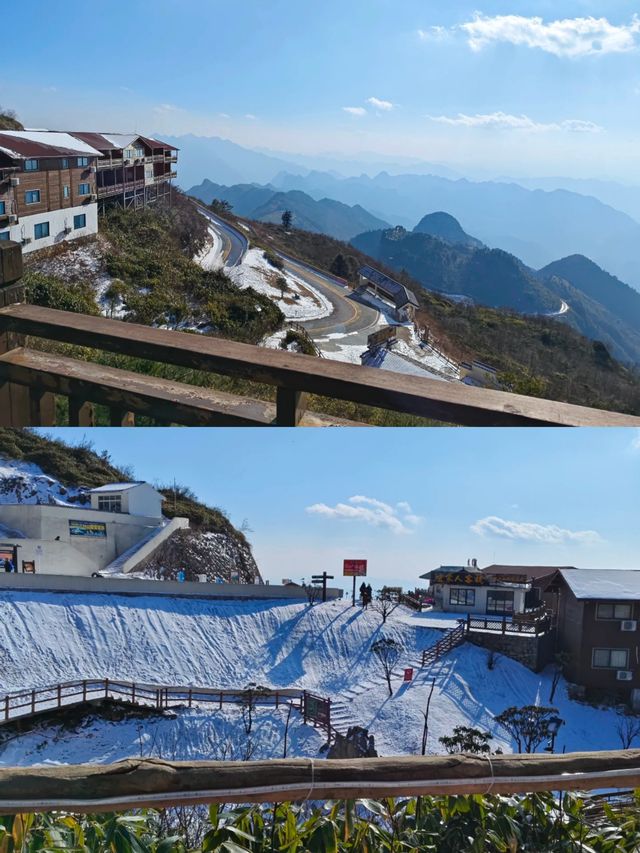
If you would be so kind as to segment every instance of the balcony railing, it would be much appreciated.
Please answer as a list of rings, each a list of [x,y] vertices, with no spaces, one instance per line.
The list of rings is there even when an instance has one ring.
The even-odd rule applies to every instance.
[[[113,159],[99,159],[96,164],[98,169],[105,169],[119,167],[123,165],[123,158],[115,158]]]
[[[291,426],[299,424],[305,415],[307,393],[460,425],[513,426],[553,425],[558,426],[640,426],[639,417],[422,378],[224,340],[22,304],[12,304],[0,310],[0,335],[25,335],[195,370],[247,379],[276,388],[276,403],[224,393],[43,352],[23,346],[5,347],[0,359],[0,381],[28,388],[28,402],[11,410],[12,426],[48,425],[46,398],[54,393],[69,398],[70,424],[86,423],[86,403],[102,403],[110,407],[112,424],[132,421],[127,413],[142,414],[159,422],[199,425],[272,425]],[[307,423],[335,423],[336,419],[307,415]]]

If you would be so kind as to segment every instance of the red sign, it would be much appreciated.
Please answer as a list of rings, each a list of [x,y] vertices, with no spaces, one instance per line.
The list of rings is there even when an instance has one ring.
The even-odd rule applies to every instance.
[[[404,682],[411,682],[413,678],[413,668],[405,668],[404,671]]]
[[[367,576],[367,560],[344,560],[343,567],[343,576],[355,577],[360,576]]]

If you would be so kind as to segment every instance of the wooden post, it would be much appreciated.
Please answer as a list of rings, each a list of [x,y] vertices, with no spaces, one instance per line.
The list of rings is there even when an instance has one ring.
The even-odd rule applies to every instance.
[[[192,703],[193,693],[192,688],[189,688],[188,697],[188,707],[190,708],[192,707]]]
[[[502,633],[503,635],[506,634],[506,627],[507,623],[506,621],[506,617],[503,616],[502,627]]]
[[[118,427],[135,426],[135,416],[132,412],[128,412],[121,409],[112,407],[110,410],[110,425],[113,427]]]
[[[307,393],[296,391],[288,388],[278,387],[276,399],[276,422],[278,426],[297,426],[302,418],[306,409]]]
[[[61,708],[62,704],[62,691],[61,686],[62,685],[58,684],[57,689],[57,700],[58,708]]]
[[[9,720],[9,697],[8,694],[5,698],[5,720]]]
[[[105,680],[105,698],[108,698],[109,683],[109,679],[107,677]]]
[[[41,395],[31,400],[27,387],[0,381],[0,426],[19,427],[38,425],[45,426],[54,425],[55,420],[54,398],[52,394]],[[24,286],[22,282],[23,269],[22,250],[19,243],[12,241],[0,241],[0,308],[24,302]],[[24,337],[11,333],[2,333],[0,337],[0,356],[8,352],[24,345]],[[38,423],[32,424],[31,417],[35,406]]]
[[[82,684],[83,692],[83,703],[86,702],[87,696],[87,684],[86,680],[83,680]]]
[[[132,696],[131,700],[132,704],[135,704],[136,698],[136,686],[135,682],[133,683],[132,684]]]
[[[36,698],[36,694],[35,690],[32,690],[31,697],[31,713],[34,714],[35,712]]]
[[[95,426],[95,414],[93,404],[71,396],[68,401],[69,409],[69,426],[80,426],[91,427]]]

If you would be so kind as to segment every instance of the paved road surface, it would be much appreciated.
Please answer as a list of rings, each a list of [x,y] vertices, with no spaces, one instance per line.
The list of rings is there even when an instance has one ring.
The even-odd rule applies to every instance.
[[[349,335],[347,344],[366,346],[368,336],[379,321],[379,311],[354,297],[349,289],[337,282],[332,278],[302,263],[286,257],[282,257],[286,270],[323,294],[332,303],[333,311],[328,317],[301,322],[314,340],[329,335]],[[225,266],[238,266],[248,248],[248,239],[240,230],[233,227],[202,206],[198,205],[203,214],[209,219],[223,241],[224,247],[223,253]],[[322,343],[321,348],[329,351],[337,349],[337,344],[332,342]]]
[[[223,256],[224,266],[229,267],[233,267],[240,264],[248,248],[248,240],[246,236],[218,217],[205,207],[198,204],[197,206],[200,211],[211,223],[215,228],[223,243]]]

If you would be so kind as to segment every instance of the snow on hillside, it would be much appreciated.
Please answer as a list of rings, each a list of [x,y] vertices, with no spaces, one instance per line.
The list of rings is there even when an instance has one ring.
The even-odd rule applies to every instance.
[[[432,678],[436,680],[429,721],[428,751],[442,752],[438,738],[451,732],[455,725],[468,725],[494,732],[494,745],[508,751],[512,746],[492,718],[509,706],[548,702],[551,675],[533,673],[516,662],[498,654],[493,671],[488,668],[488,651],[466,643],[425,671],[417,666],[421,651],[442,635],[437,628],[424,626],[424,619],[399,608],[382,628],[379,615],[353,608],[341,601],[310,607],[306,603],[184,600],[124,596],[8,593],[0,603],[0,648],[4,651],[0,677],[0,692],[47,685],[73,678],[107,677],[154,683],[216,687],[243,687],[252,681],[270,687],[303,687],[332,698],[344,724],[359,723],[371,729],[381,754],[415,753],[420,743],[425,707]],[[614,748],[620,744],[615,730],[616,712],[569,700],[563,681],[554,700],[566,722],[558,737],[558,748],[570,750]],[[383,634],[401,641],[405,651],[394,678],[395,695],[389,698],[378,663],[369,652],[372,642]],[[402,684],[402,666],[417,667],[415,681]],[[93,756],[93,744],[87,741],[87,751]],[[245,737],[239,726],[237,739]]]
[[[38,764],[75,764],[87,761],[88,757],[95,763],[110,763],[132,757],[157,758],[168,760],[246,760],[248,745],[239,709],[235,708],[219,710],[186,709],[145,718],[131,718],[111,722],[89,715],[79,725],[59,724],[42,725],[31,731],[10,739],[4,746],[0,739],[0,766],[30,766]],[[251,734],[250,757],[257,759],[282,758],[287,709],[257,708]],[[303,723],[300,713],[291,716],[287,740],[288,752],[298,757],[315,757],[326,739],[321,732]]]
[[[69,506],[84,502],[84,496],[88,493],[86,489],[65,487],[55,479],[47,475],[35,464],[12,460],[0,457],[0,504],[52,504]]]
[[[214,227],[211,224],[208,228],[209,239],[207,244],[201,252],[194,259],[197,264],[203,269],[209,271],[219,269],[223,264],[223,245],[220,237]]]
[[[317,319],[328,316],[333,312],[333,306],[323,295],[296,276],[286,271],[275,268],[264,258],[262,250],[253,248],[246,253],[241,264],[226,270],[227,275],[242,289],[251,287],[258,292],[268,296],[280,309],[287,319],[299,321]],[[285,278],[287,285],[283,299],[281,290],[277,282],[278,278]]]

